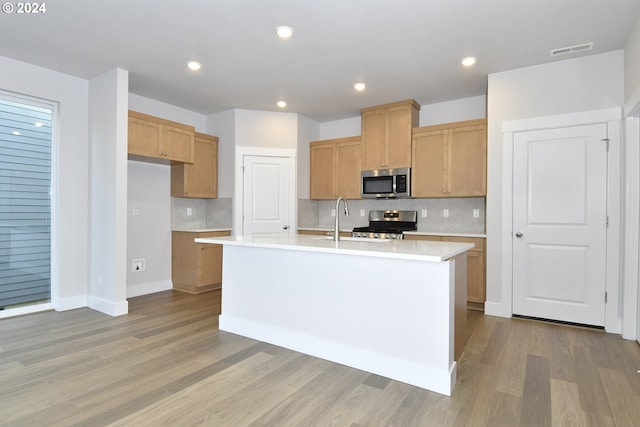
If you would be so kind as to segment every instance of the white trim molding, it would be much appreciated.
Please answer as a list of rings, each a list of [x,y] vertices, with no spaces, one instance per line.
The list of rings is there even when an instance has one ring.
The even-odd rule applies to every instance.
[[[485,306],[485,314],[503,317],[511,317],[513,313],[513,301],[512,234],[513,214],[512,210],[513,200],[513,141],[514,133],[519,132],[600,123],[607,124],[610,145],[608,169],[608,192],[607,209],[610,221],[607,236],[607,268],[606,287],[609,302],[606,309],[605,322],[605,331],[620,334],[622,321],[621,312],[622,299],[621,286],[621,229],[622,211],[621,188],[622,184],[621,129],[622,108],[611,108],[607,109],[506,121],[502,125],[503,136],[502,203],[501,207],[503,220],[500,230],[500,235],[491,237],[501,239],[502,251],[500,255],[502,267],[500,274],[501,289],[499,301],[486,301]]]

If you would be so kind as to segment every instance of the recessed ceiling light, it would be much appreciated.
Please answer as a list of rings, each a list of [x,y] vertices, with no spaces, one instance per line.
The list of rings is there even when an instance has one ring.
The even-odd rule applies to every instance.
[[[359,83],[354,84],[354,89],[357,91],[364,91],[366,87],[366,84],[361,82],[357,82]]]
[[[472,66],[476,63],[477,59],[476,57],[465,57],[467,58],[463,58],[461,62],[463,66],[467,67],[471,67]]]
[[[42,127],[44,124],[40,122],[37,122],[33,124],[37,127]]]
[[[291,27],[287,26],[280,26],[276,27],[276,34],[281,38],[286,39],[291,37],[293,33],[293,29]]]
[[[285,108],[287,105],[288,104],[284,101],[282,100],[277,102],[277,106],[280,108]]]
[[[193,71],[197,71],[201,69],[201,63],[200,63],[196,61],[189,61],[187,64],[188,68],[192,70]]]
[[[12,134],[16,136],[18,136],[22,134],[18,131],[13,131]]]

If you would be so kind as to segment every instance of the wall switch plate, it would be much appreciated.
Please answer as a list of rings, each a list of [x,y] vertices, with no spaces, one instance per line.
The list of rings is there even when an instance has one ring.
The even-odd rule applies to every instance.
[[[187,217],[188,216],[192,216],[192,208],[188,207],[186,210]]]
[[[449,209],[443,209],[443,216],[444,218],[448,218],[449,216]]]
[[[140,272],[145,270],[145,259],[135,259],[133,260],[132,261],[132,271],[135,272]]]
[[[425,208],[424,207],[421,211],[421,216],[424,217],[422,218],[427,217],[428,213],[427,209]]]
[[[479,210],[480,209],[473,209],[473,217],[475,218],[479,218],[480,213]]]
[[[365,216],[365,209],[360,209],[360,216],[363,217]]]

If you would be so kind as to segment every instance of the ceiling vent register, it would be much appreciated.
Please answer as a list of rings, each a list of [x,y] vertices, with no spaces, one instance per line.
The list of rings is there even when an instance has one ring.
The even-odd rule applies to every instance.
[[[576,53],[583,51],[590,50],[593,48],[594,43],[588,43],[555,49],[550,51],[550,56],[552,57],[569,54]]]

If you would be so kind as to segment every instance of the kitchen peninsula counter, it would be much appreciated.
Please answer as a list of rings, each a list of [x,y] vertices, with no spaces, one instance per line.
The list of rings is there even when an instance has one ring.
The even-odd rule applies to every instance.
[[[338,243],[320,236],[278,234],[268,235],[198,238],[197,243],[223,244],[223,272],[222,311],[219,322],[220,329],[360,369],[447,395],[451,395],[456,379],[457,361],[461,355],[466,337],[466,252],[474,245],[465,243],[413,241],[366,242],[344,238]]]

